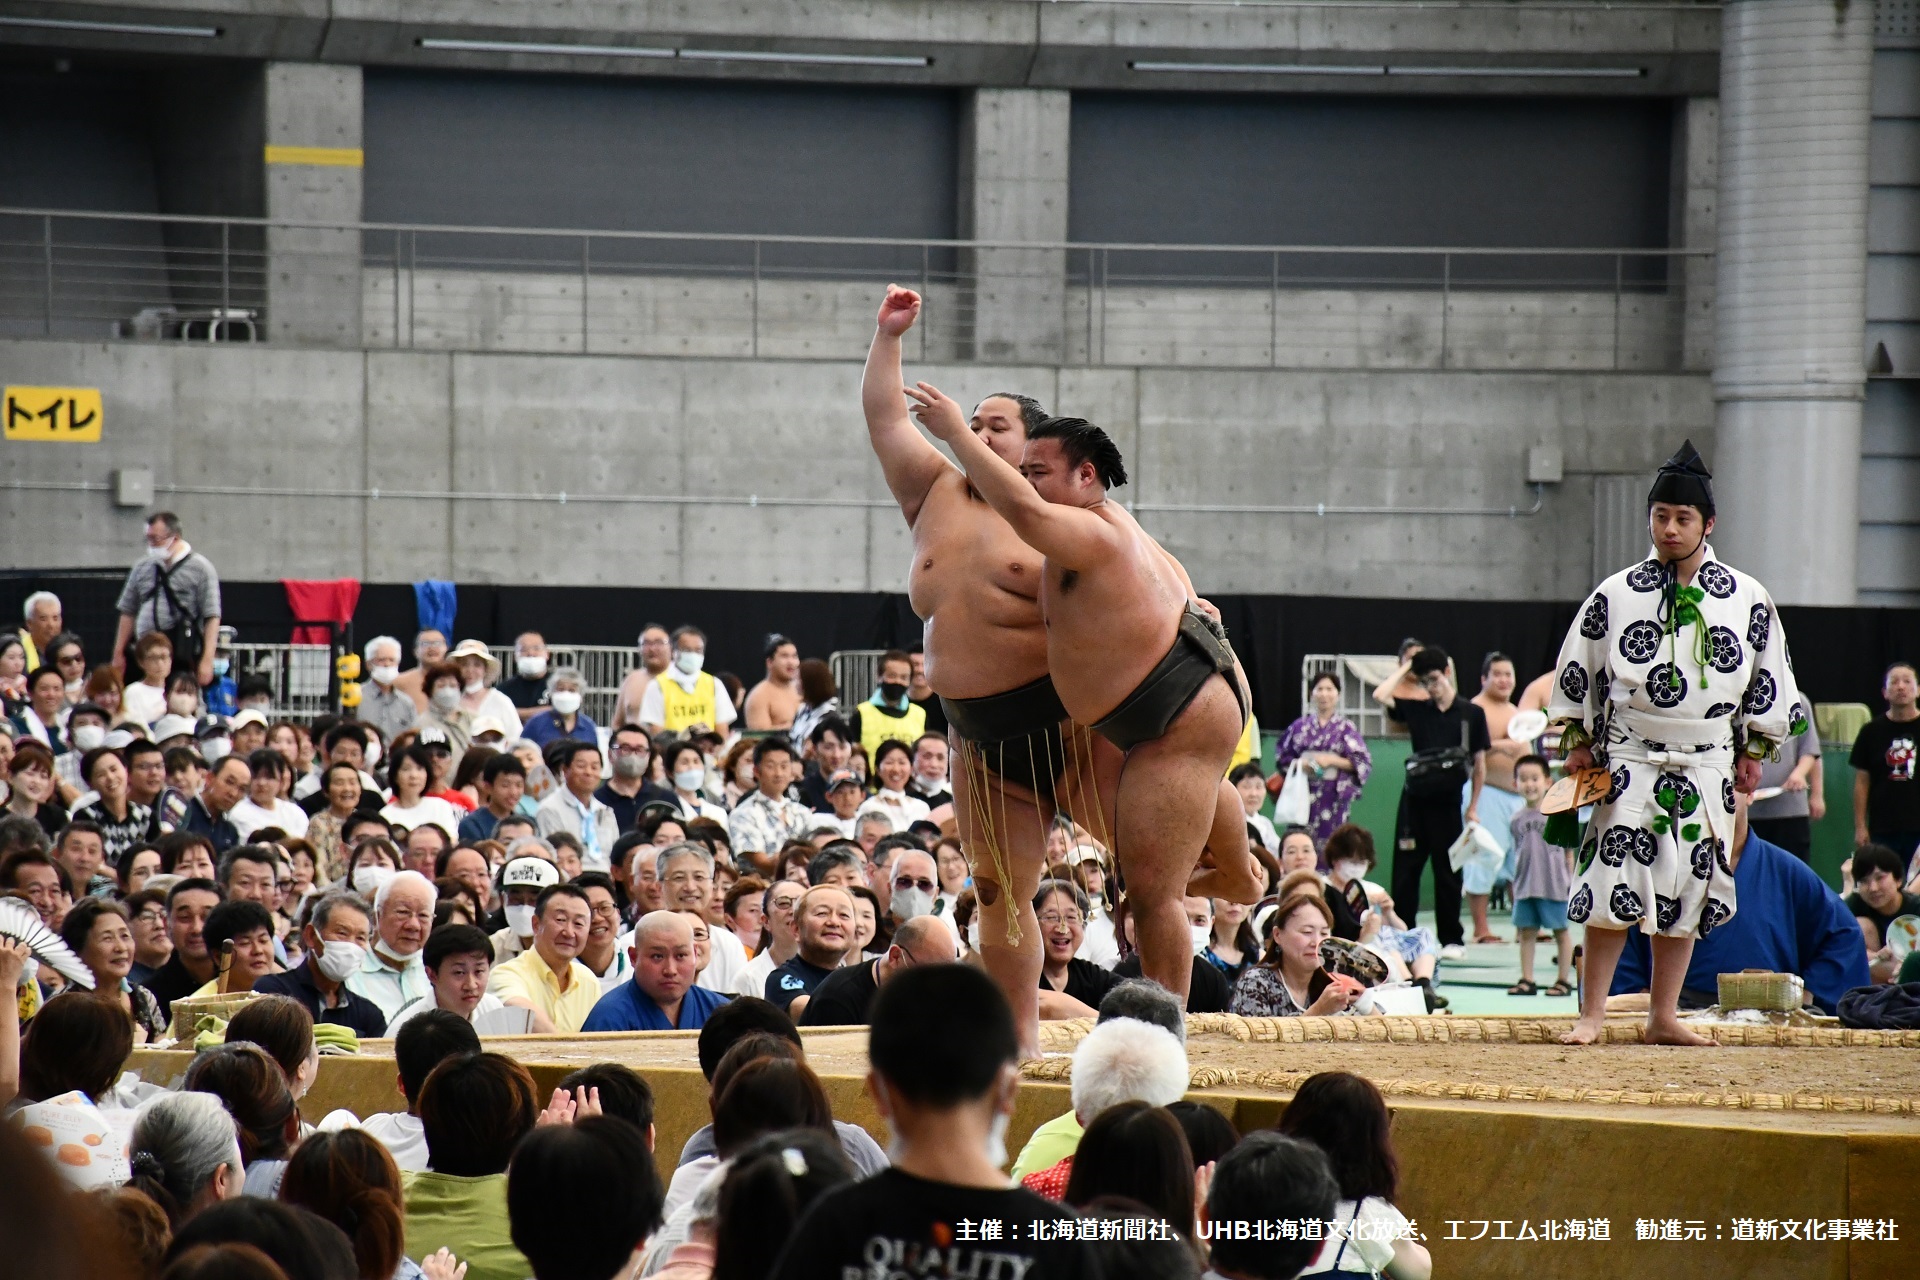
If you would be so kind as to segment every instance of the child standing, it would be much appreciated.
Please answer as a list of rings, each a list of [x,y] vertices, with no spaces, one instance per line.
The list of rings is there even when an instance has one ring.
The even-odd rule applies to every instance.
[[[1540,929],[1552,930],[1557,950],[1557,981],[1544,993],[1550,996],[1572,996],[1571,946],[1566,905],[1571,884],[1574,852],[1548,844],[1543,837],[1547,818],[1538,807],[1551,784],[1547,762],[1538,755],[1527,755],[1514,764],[1514,779],[1526,805],[1513,816],[1510,825],[1515,863],[1513,882],[1513,918],[1520,950],[1520,982],[1509,989],[1509,994],[1524,995],[1540,994],[1533,980],[1535,943]]]

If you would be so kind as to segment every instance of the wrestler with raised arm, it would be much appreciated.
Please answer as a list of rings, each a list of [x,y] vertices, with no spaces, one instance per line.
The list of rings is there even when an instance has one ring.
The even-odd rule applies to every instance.
[[[1091,726],[1126,754],[1115,798],[1114,850],[1123,873],[1145,975],[1185,997],[1191,975],[1192,941],[1182,897],[1203,894],[1252,904],[1263,887],[1246,839],[1244,811],[1225,775],[1248,714],[1244,675],[1210,606],[1202,607],[1184,570],[1106,492],[1127,480],[1119,451],[1102,430],[1080,418],[1052,418],[1030,427],[1018,469],[969,430],[957,404],[924,382],[906,390],[922,424],[951,447],[974,487],[1025,542],[1045,554],[1041,609],[1046,623],[1048,663],[1062,703],[1074,721]],[[1206,852],[1215,864],[1194,875]]]
[[[915,429],[902,394],[901,341],[921,310],[917,293],[891,286],[883,302],[863,379],[862,398],[872,446],[912,533],[914,554],[909,581],[910,602],[925,625],[925,671],[947,714],[955,752],[953,787],[964,847],[971,864],[980,910],[979,940],[983,961],[1014,1009],[1023,1053],[1037,1056],[1043,945],[1031,904],[1044,864],[1046,831],[1058,808],[1066,808],[1090,827],[1098,827],[1098,768],[1110,779],[1118,772],[1119,754],[1089,731],[1069,724],[1048,672],[1047,639],[1040,612],[1041,558],[969,485],[963,474]],[[1004,392],[989,396],[973,411],[970,438],[1009,463],[1020,458],[1028,428],[1047,416],[1032,398]]]

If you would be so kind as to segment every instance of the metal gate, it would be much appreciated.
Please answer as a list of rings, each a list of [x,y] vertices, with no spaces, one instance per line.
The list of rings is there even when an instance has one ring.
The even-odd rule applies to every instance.
[[[242,642],[236,641],[230,646],[232,669],[236,683],[252,677],[265,678],[272,690],[271,719],[293,719],[308,722],[319,716],[338,712],[337,693],[333,680],[335,648],[330,645]]]
[[[548,672],[561,667],[574,667],[580,671],[584,680],[582,712],[602,728],[616,728],[611,722],[621,684],[628,673],[641,664],[640,649],[629,646],[562,645],[549,643]],[[490,650],[501,663],[503,677],[513,675],[516,652],[512,645],[490,646]]]

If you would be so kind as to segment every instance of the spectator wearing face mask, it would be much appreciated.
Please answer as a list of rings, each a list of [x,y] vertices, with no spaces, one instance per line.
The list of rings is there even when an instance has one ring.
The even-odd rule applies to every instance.
[[[652,745],[649,735],[636,725],[625,725],[610,733],[611,775],[594,793],[594,798],[607,806],[613,813],[618,831],[626,832],[634,827],[644,806],[651,803],[675,804],[675,793],[646,780],[652,758]],[[697,779],[691,789],[697,789],[699,783]]]
[[[737,714],[729,694],[711,673],[704,672],[706,636],[698,627],[683,626],[672,632],[672,664],[649,683],[640,703],[638,721],[656,737],[663,730],[690,737],[709,730],[725,731],[735,720]]]
[[[909,696],[912,673],[910,655],[894,649],[881,657],[879,682],[870,699],[854,708],[849,718],[854,740],[864,748],[868,757],[878,763],[877,752],[881,743],[891,740],[907,746],[911,760],[911,745],[927,732],[927,715],[924,709],[913,704]]]
[[[170,512],[157,512],[147,521],[145,557],[132,567],[116,606],[119,615],[111,662],[124,675],[127,649],[134,637],[154,630],[173,639],[173,672],[192,674],[201,688],[212,683],[216,636],[220,628],[221,596],[218,574],[209,559],[193,550],[183,537],[179,517]]]
[[[548,681],[547,708],[533,712],[526,720],[521,735],[543,747],[555,741],[570,739],[599,746],[599,731],[592,719],[581,712],[585,683],[578,668],[567,666],[554,669]]]
[[[549,650],[543,636],[538,631],[526,631],[516,637],[512,672],[499,682],[496,688],[515,706],[520,723],[527,723],[550,705],[550,695],[559,672],[552,670]]]
[[[389,1020],[407,1004],[431,993],[421,953],[430,931],[437,892],[432,882],[417,872],[401,871],[381,885],[374,898],[373,939],[358,972],[347,980],[352,990],[376,1003]]]
[[[317,1023],[334,1023],[348,1027],[361,1037],[378,1037],[386,1029],[387,1017],[377,1004],[347,987],[347,981],[360,971],[368,952],[372,914],[366,900],[352,893],[335,891],[324,894],[310,906],[300,940],[305,957],[300,965],[287,972],[257,979],[255,993],[286,995],[301,1003]]]
[[[382,635],[369,642],[364,651],[368,681],[362,685],[361,701],[355,713],[357,719],[376,728],[388,742],[415,726],[420,713],[412,699],[395,685],[400,673],[402,648],[398,638]]]

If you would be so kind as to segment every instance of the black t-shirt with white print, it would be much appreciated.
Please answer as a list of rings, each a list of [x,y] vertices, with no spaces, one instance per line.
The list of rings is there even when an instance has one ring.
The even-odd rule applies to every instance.
[[[870,1277],[940,1280],[960,1276],[976,1280],[1100,1280],[1094,1251],[1076,1239],[1073,1210],[1020,1187],[994,1190],[929,1181],[893,1168],[823,1196],[800,1221],[774,1269],[775,1280],[865,1280]]]

